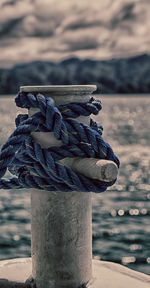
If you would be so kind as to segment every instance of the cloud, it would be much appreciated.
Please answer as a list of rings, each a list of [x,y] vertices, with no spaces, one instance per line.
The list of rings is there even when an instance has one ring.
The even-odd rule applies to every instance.
[[[99,37],[95,37],[95,34],[90,33],[89,29],[88,29],[83,31],[84,30],[78,31],[80,32],[75,31],[72,33],[71,31],[67,31],[64,35],[64,40],[63,40],[67,47],[67,50],[74,51],[79,50],[96,49],[99,45],[100,44],[98,38],[99,40]]]
[[[103,25],[103,22],[99,19],[95,19],[92,17],[88,17],[87,14],[85,19],[84,15],[77,15],[75,16],[66,18],[68,19],[66,20],[62,23],[63,30],[74,30],[87,28],[96,26]]]
[[[22,23],[26,15],[30,15],[32,12],[33,7],[32,3],[33,2],[28,0],[26,3],[23,1],[14,1],[4,2],[4,1],[0,3],[0,9],[2,13],[1,12],[0,23],[0,32],[1,36],[7,37],[11,37],[11,35],[16,36],[18,35],[19,27],[22,26]]]
[[[0,0],[0,7],[1,12],[0,23],[0,39],[1,43],[0,52],[0,63],[13,63],[24,61],[29,61],[38,59],[47,60],[59,60],[70,56],[98,58],[102,58],[126,56],[150,51],[150,39],[149,35],[150,25],[149,19],[150,17],[149,0],[123,0],[107,0],[103,1],[93,0],[60,0]]]

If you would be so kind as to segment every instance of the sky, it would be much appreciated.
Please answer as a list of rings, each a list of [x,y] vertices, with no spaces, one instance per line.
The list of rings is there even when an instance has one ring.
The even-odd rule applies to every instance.
[[[87,58],[94,59],[105,59],[125,57],[145,53],[149,53],[150,47],[150,8],[150,0],[104,0],[60,0],[0,0],[0,67],[5,67],[24,62],[37,61],[35,60],[58,61],[71,57]]]

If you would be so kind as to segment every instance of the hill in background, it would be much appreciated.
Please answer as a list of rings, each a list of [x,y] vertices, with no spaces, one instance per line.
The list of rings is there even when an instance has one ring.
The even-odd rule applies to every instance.
[[[143,55],[122,59],[116,59],[101,61],[96,61],[87,59],[83,60],[76,58],[70,58],[59,63],[53,62],[45,62],[39,61],[18,65],[11,68],[0,69],[0,94],[12,94],[17,93],[20,85],[57,85],[90,84],[96,84],[98,88],[97,93],[150,93],[150,55],[144,54]]]

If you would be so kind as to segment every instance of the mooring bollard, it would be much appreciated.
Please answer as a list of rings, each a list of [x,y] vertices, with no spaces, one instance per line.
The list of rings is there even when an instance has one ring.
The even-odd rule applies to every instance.
[[[36,189],[32,189],[31,193],[32,237],[32,275],[36,282],[37,288],[62,287],[69,287],[76,288],[87,284],[92,278],[92,246],[91,193],[75,192],[52,192]],[[34,87],[21,87],[21,92],[41,93],[54,99],[56,106],[72,102],[84,102],[89,100],[91,93],[96,90],[96,86],[68,86]],[[59,147],[62,143],[54,138],[53,133],[37,132],[32,132],[33,139],[39,143],[44,149],[54,145]],[[84,160],[82,166],[82,159],[78,159],[81,163],[78,164],[77,160],[68,158],[65,164],[65,159],[61,162],[77,171],[78,169],[81,174],[84,169],[91,171],[90,167],[86,168],[90,163],[91,159],[87,159],[88,162],[85,166]],[[117,175],[117,167],[114,162],[108,161],[108,169],[108,178],[113,177],[110,181],[115,179]],[[81,123],[89,124],[90,117],[81,116],[76,119]],[[33,108],[29,109],[30,116],[37,112],[37,109]],[[95,177],[101,178],[105,173],[100,173],[100,177],[96,171]],[[96,162],[92,163],[93,173],[95,173]],[[103,167],[107,167],[106,163],[103,159]],[[85,174],[89,172],[84,171]],[[73,166],[73,160],[75,164]],[[101,167],[98,169],[101,171]]]
[[[95,192],[103,192],[109,185],[113,184],[117,176],[119,163],[110,146],[100,137],[101,133],[97,125],[95,134],[98,138],[99,144],[103,143],[101,150],[94,142],[94,137],[78,146],[61,146],[65,141],[56,140],[53,134],[52,129],[40,125],[42,111],[46,122],[45,111],[57,111],[56,107],[50,106],[50,110],[44,110],[47,102],[45,97],[49,96],[54,99],[56,106],[67,103],[80,102],[88,102],[90,95],[96,88],[96,86],[88,85],[89,86],[76,85],[73,86],[23,86],[20,90],[27,93],[20,93],[16,98],[16,102],[17,106],[29,108],[29,115],[33,115],[40,110],[31,107],[40,107],[41,112],[32,117],[28,117],[28,115],[20,115],[16,119],[16,129],[3,146],[0,156],[0,189],[17,189],[36,187],[31,189],[31,194],[32,254],[32,258],[22,258],[0,261],[0,288],[13,288],[17,287],[32,288],[81,288],[85,287],[98,288],[124,288],[129,287],[144,288],[148,288],[150,283],[150,277],[139,272],[134,271],[115,263],[104,261],[92,260],[91,197],[92,187],[95,187]],[[41,153],[45,157],[51,155],[52,150],[59,159],[59,165],[54,166],[60,171],[51,178],[49,174],[57,171],[44,164],[48,162],[42,159]],[[71,178],[68,182],[66,191],[62,190],[62,186],[65,180],[67,184],[66,177],[60,177],[60,172],[67,170]],[[14,174],[19,177],[9,179],[2,179],[5,173],[7,168]],[[84,148],[86,147],[86,153],[82,152],[76,155],[89,155],[89,158],[83,157],[71,157],[77,153],[79,147]],[[75,120],[89,125],[90,117],[80,116]],[[87,181],[85,186],[76,185],[76,179],[79,185],[79,179]],[[102,157],[92,157],[97,150],[102,153]],[[65,153],[68,157],[58,157],[62,153],[61,149],[64,149]],[[91,136],[88,125],[85,129],[89,137],[93,137]],[[50,181],[53,177],[57,179],[52,187]],[[46,129],[45,132],[39,132],[38,129]],[[88,150],[92,142],[92,150]],[[49,167],[48,175],[46,172],[47,167]],[[29,137],[31,132],[33,140]],[[78,131],[82,130],[82,124]],[[43,148],[54,147],[45,150]],[[68,148],[71,156],[67,153]],[[75,149],[73,154],[71,149]],[[61,133],[65,132],[62,128]],[[38,94],[40,93],[44,94],[44,96]],[[59,115],[54,113],[55,117]],[[112,159],[113,161],[103,159]],[[73,171],[77,172],[77,176]],[[58,181],[61,181],[59,186]],[[71,169],[63,167],[70,167]]]

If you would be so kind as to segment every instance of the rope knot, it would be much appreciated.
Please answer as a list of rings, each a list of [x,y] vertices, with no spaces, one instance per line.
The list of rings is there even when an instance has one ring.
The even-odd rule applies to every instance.
[[[102,137],[103,127],[91,119],[90,126],[76,121],[75,119],[80,116],[89,116],[92,114],[97,115],[102,108],[101,101],[97,100],[92,97],[88,102],[84,103],[74,102],[56,107],[53,99],[49,97],[47,98],[41,94],[26,93],[20,92],[15,100],[16,104],[19,107],[30,109],[36,108],[36,113],[31,116],[24,114],[19,114],[16,118],[16,129],[3,146],[0,155],[0,177],[3,177],[7,169],[13,174],[17,176],[8,180],[0,179],[0,188],[7,189],[24,187],[29,188],[43,189],[50,191],[65,191],[67,192],[76,190],[86,192],[92,191],[97,193],[105,191],[108,186],[112,185],[115,181],[107,182],[91,179],[73,171],[59,161],[65,158],[83,157],[112,160],[119,168],[119,161],[109,144],[104,141]],[[61,140],[62,144],[60,147],[51,146],[47,149],[43,149],[39,144],[33,141],[31,133],[36,131],[41,132],[53,132],[56,139]]]

